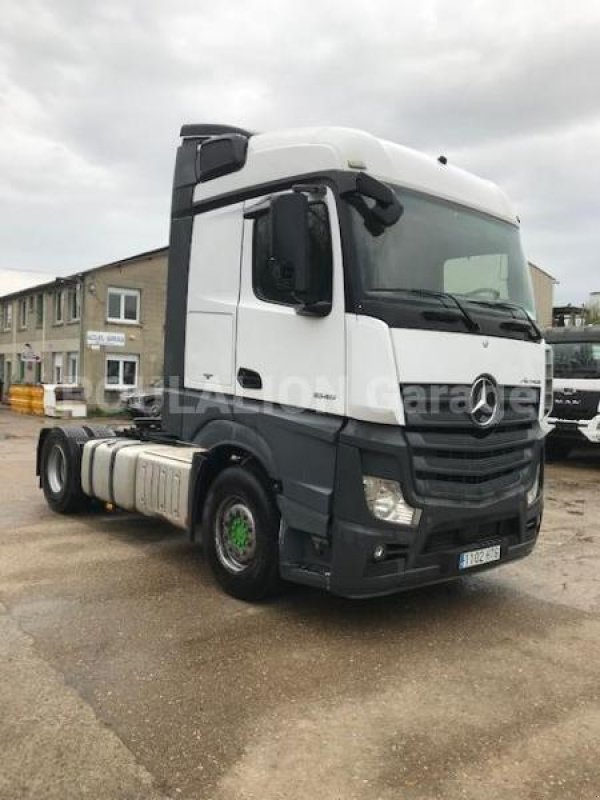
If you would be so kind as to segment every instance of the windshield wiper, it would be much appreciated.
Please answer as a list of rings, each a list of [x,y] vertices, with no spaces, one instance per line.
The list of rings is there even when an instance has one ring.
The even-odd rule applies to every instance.
[[[517,319],[501,323],[501,327],[505,329],[521,330],[533,333],[532,337],[534,341],[540,341],[543,337],[542,331],[524,306],[506,301],[501,301],[469,300],[471,302],[493,308],[501,308],[513,311],[516,310],[521,312],[524,316],[525,320],[521,322]]]
[[[480,326],[454,294],[438,291],[423,289],[399,289],[399,291],[420,296],[431,297],[435,297],[442,300],[448,298],[453,301],[456,307],[459,311],[469,330],[473,332],[480,332]]]

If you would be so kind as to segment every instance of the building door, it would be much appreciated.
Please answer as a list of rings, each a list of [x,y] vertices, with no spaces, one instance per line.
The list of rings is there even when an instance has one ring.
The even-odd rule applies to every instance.
[[[77,384],[79,380],[79,352],[72,352],[67,354],[67,369],[66,382],[72,384]]]
[[[53,381],[55,384],[59,384],[63,383],[63,353],[55,353],[53,356]]]

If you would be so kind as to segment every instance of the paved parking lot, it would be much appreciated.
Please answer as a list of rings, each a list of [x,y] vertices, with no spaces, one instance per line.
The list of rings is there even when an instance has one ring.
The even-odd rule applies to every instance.
[[[566,464],[548,467],[546,515],[540,544],[531,558],[480,577],[375,601],[351,602],[297,587],[269,604],[250,606],[224,596],[215,586],[197,549],[167,525],[117,514],[61,518],[48,510],[34,480],[34,441],[42,421],[0,412],[0,798],[93,798],[97,800],[188,798],[224,800],[321,799],[446,800],[600,799],[600,457],[579,453]]]

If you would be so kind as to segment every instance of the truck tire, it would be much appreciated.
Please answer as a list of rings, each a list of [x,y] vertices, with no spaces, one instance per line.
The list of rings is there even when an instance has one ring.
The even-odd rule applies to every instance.
[[[83,492],[81,486],[81,444],[89,438],[86,432],[79,428],[57,428],[50,431],[45,439],[42,450],[40,475],[43,492],[46,500],[51,509],[58,513],[66,514],[75,513],[84,509],[89,505],[90,499]]]
[[[206,557],[218,582],[227,593],[239,599],[250,601],[257,601],[276,591],[280,586],[278,537],[280,516],[265,482],[257,471],[239,466],[227,467],[216,477],[209,490],[203,511],[203,541]]]

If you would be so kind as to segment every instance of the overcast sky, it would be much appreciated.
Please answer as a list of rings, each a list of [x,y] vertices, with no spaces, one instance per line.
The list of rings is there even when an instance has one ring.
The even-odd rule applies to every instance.
[[[521,218],[528,257],[559,278],[558,301],[583,301],[590,290],[600,290],[600,3],[595,0],[421,0],[417,2],[336,0],[223,0],[219,2],[148,0],[17,0],[1,4],[0,30],[0,267],[64,274],[167,244],[172,164],[182,122],[224,122],[259,130],[300,125],[327,124],[358,127],[435,155],[443,153],[454,163],[499,183],[510,194]]]

